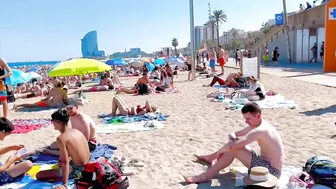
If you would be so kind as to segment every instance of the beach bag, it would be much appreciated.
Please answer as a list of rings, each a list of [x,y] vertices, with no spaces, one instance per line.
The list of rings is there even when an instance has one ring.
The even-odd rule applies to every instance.
[[[303,169],[314,179],[315,183],[315,184],[319,184],[327,186],[336,189],[336,163],[328,157],[324,156],[315,156],[309,159],[308,159]]]
[[[138,93],[140,95],[144,95],[149,94],[149,92],[148,85],[146,84],[139,84],[138,87],[139,88]]]
[[[127,177],[123,178],[121,169],[121,165],[117,165],[113,163],[108,161],[104,158],[100,158],[94,162],[90,162],[85,165],[80,178],[75,180],[76,187],[79,189],[127,189],[129,186],[128,178]]]

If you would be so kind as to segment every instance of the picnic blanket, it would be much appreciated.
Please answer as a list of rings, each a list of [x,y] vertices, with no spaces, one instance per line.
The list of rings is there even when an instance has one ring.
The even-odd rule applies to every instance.
[[[32,161],[34,165],[30,171],[28,171],[27,175],[16,178],[13,183],[5,184],[7,185],[0,186],[0,189],[29,189],[52,189],[53,187],[62,183],[61,181],[53,183],[50,183],[36,180],[36,174],[41,170],[58,169],[57,161],[58,157],[50,155],[40,154],[36,154],[24,159]],[[95,150],[91,153],[91,157],[90,161],[94,161],[100,157],[104,157],[109,160],[113,155],[117,149],[117,147],[111,145],[105,144],[99,144]],[[69,180],[68,188],[75,189],[73,178]]]
[[[13,119],[12,122],[14,126],[14,131],[11,133],[20,134],[24,134],[34,130],[40,129],[41,127],[50,125],[50,119]]]
[[[278,108],[287,108],[294,109],[298,107],[296,103],[292,100],[285,100],[285,97],[279,94],[272,96],[266,96],[265,100],[257,101],[256,102],[260,107],[265,109]],[[226,104],[226,108],[229,109],[240,109],[248,102],[249,102],[247,98],[232,98],[234,99],[225,98],[225,99],[221,101]]]
[[[144,121],[127,123],[115,124],[104,124],[96,125],[96,133],[103,133],[107,134],[116,133],[124,133],[129,132],[144,131],[148,131],[163,128],[164,126],[165,125],[161,122],[156,120],[151,120],[153,121]]]

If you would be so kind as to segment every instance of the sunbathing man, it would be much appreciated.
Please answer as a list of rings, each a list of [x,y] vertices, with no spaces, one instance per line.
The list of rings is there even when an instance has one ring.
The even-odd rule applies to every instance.
[[[116,93],[117,94],[123,93],[130,94],[138,94],[139,88],[138,86],[143,84],[150,85],[148,86],[152,87],[154,86],[150,80],[148,76],[148,73],[144,72],[143,71],[143,76],[140,78],[138,80],[134,86],[134,87],[130,89],[124,88],[118,89]]]
[[[18,94],[14,94],[14,96],[16,99],[23,98],[29,98],[41,96],[45,96],[46,95],[48,91],[44,86],[43,84],[38,84],[36,85],[35,85],[30,93]]]
[[[55,88],[51,89],[48,94],[48,96],[44,99],[42,99],[42,100],[32,104],[25,104],[15,105],[14,103],[13,109],[17,109],[20,107],[32,108],[35,107],[44,107],[55,108],[64,106],[67,102],[67,93],[64,89],[63,91],[63,86],[61,83],[57,83]]]
[[[22,160],[22,155],[17,154],[19,155],[14,155],[10,156],[4,164],[0,163],[0,185],[6,184],[11,182],[17,177],[24,174],[29,171],[32,167],[33,166],[32,162],[28,161],[24,161],[19,163],[15,163],[21,160]],[[3,117],[1,118],[0,119],[0,140],[3,140],[6,136],[10,135],[14,128],[13,124],[7,119]],[[2,155],[10,151],[16,151],[24,147],[21,145],[16,145],[14,146],[10,146],[3,148],[0,149],[0,155]]]
[[[68,128],[69,116],[67,110],[63,108],[58,110],[51,115],[52,122],[56,130],[60,131],[61,135],[57,137],[57,146],[59,147],[61,155],[58,162],[60,169],[46,170],[38,172],[36,176],[38,180],[54,181],[62,178],[63,185],[57,188],[67,188],[69,178],[78,178],[83,170],[85,165],[89,162],[90,158],[90,153],[89,148],[87,144],[87,140],[83,134],[83,133],[76,129]]]
[[[112,101],[112,111],[111,116],[116,116],[117,114],[118,109],[119,110],[120,115],[124,116],[131,115],[143,115],[150,112],[154,112],[158,109],[155,107],[150,105],[149,101],[147,101],[145,102],[145,106],[141,107],[139,104],[137,107],[127,108],[125,103],[124,102],[119,96],[115,96]]]
[[[206,87],[213,87],[218,81],[219,85],[224,85],[228,87],[243,87],[245,84],[246,83],[243,77],[241,72],[236,72],[234,73],[230,73],[227,77],[225,81],[219,77],[218,76],[214,76],[213,79],[209,85],[203,85]]]
[[[73,104],[70,104],[65,107],[67,111],[70,116],[70,122],[73,129],[76,129],[83,133],[83,134],[87,140],[90,152],[95,150],[97,146],[95,124],[91,117],[86,114],[82,112],[78,111],[78,106]],[[58,156],[60,156],[60,152],[56,141],[49,146],[49,148],[43,150],[43,153]]]
[[[231,133],[228,136],[230,141],[215,153],[209,155],[201,156],[195,155],[198,159],[212,165],[215,159],[217,162],[205,172],[199,175],[190,177],[185,177],[185,180],[189,183],[204,183],[210,181],[218,172],[231,164],[235,158],[241,161],[249,170],[254,167],[259,166],[267,168],[271,174],[278,178],[280,178],[284,157],[284,151],[281,137],[276,129],[265,120],[261,118],[261,108],[255,103],[247,103],[242,109],[242,113],[245,121],[249,126],[237,132]],[[260,147],[260,155],[245,146],[256,141]]]

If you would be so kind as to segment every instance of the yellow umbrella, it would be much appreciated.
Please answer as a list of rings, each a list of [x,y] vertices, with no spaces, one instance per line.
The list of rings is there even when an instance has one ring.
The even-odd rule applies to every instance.
[[[75,59],[63,62],[54,68],[49,72],[49,76],[65,76],[80,75],[84,75],[88,73],[101,72],[112,70],[110,66],[100,61],[92,59],[78,58],[80,59]]]

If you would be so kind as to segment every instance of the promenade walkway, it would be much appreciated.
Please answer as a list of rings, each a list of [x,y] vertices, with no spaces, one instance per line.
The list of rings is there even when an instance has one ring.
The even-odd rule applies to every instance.
[[[264,74],[275,75],[275,76],[291,78],[320,85],[322,85],[332,87],[336,87],[336,73],[323,73],[323,69],[321,63],[309,63],[305,64],[285,64],[277,66],[272,65],[268,67],[261,66],[260,71],[260,72]],[[225,67],[235,68],[239,69],[239,67],[236,67],[234,60],[231,57],[230,59],[225,65]]]

